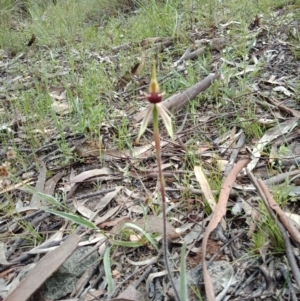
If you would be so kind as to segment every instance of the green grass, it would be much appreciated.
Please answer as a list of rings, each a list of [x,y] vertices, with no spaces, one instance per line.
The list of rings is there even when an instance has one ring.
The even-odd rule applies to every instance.
[[[257,231],[253,234],[252,238],[253,248],[254,253],[259,253],[260,249],[267,245],[269,250],[273,253],[276,254],[284,253],[285,251],[284,243],[282,235],[277,225],[270,216],[267,210],[261,202],[259,208],[260,215],[259,220],[258,227]]]
[[[123,1],[91,0],[88,5],[82,0],[57,1],[56,6],[52,2],[28,0],[22,8],[21,1],[1,1],[0,46],[12,56],[24,51],[27,61],[14,65],[14,72],[24,77],[24,83],[28,78],[32,84],[24,90],[19,82],[20,89],[6,95],[11,98],[9,112],[19,111],[29,120],[24,124],[23,130],[27,138],[24,142],[27,147],[35,149],[43,145],[49,138],[48,130],[53,127],[58,134],[56,140],[62,151],[66,153],[66,129],[76,133],[81,133],[97,139],[102,123],[121,123],[114,135],[114,144],[120,150],[131,147],[132,141],[128,120],[123,116],[114,116],[115,108],[126,114],[127,109],[141,106],[134,95],[123,99],[122,95],[117,97],[115,93],[119,88],[118,79],[128,72],[141,55],[140,41],[150,37],[175,38],[175,43],[170,53],[158,53],[160,63],[159,76],[163,77],[171,71],[171,76],[162,82],[162,90],[166,90],[166,97],[189,87],[211,72],[211,51],[207,51],[193,63],[189,62],[185,72],[172,71],[171,65],[173,55],[183,53],[189,43],[189,31],[209,30],[213,33],[213,27],[233,21],[240,23],[227,26],[223,33],[228,43],[222,54],[226,60],[237,62],[247,68],[248,62],[246,57],[253,42],[253,38],[249,40],[249,25],[257,14],[263,14],[264,18],[270,18],[273,10],[285,2],[272,0],[256,1],[238,1],[229,0],[225,2],[200,0],[172,1]],[[196,124],[196,119],[203,104],[210,106],[222,116],[215,122],[222,134],[235,124],[244,129],[249,139],[261,137],[265,129],[255,121],[256,107],[249,97],[239,97],[248,92],[253,78],[253,74],[233,78],[233,68],[223,63],[219,69],[225,79],[214,84],[208,92],[200,96],[189,105],[188,112]],[[48,92],[50,86],[67,88],[67,100],[73,111],[67,116],[58,116],[52,108],[52,101]],[[134,46],[129,50],[122,50],[117,53],[111,53],[111,47],[124,44],[130,42]],[[142,71],[142,76],[149,74],[152,55],[147,53],[146,65]],[[224,110],[233,110],[237,112],[235,117],[229,124],[226,116],[222,117]],[[33,33],[36,37],[36,41],[29,49],[26,45]],[[2,138],[7,143],[11,143],[12,139],[8,135]],[[7,122],[12,118],[5,114],[2,121]],[[187,161],[188,165],[195,163],[191,156]],[[247,110],[241,112],[240,108],[245,106]],[[38,135],[33,131],[40,130]],[[137,87],[138,83],[131,83]],[[123,13],[130,8],[127,14]]]

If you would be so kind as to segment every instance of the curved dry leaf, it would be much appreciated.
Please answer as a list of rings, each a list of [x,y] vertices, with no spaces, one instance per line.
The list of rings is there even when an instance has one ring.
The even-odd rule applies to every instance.
[[[137,301],[139,300],[133,299],[120,298],[116,298],[114,299],[110,299],[107,301]]]
[[[97,233],[95,233],[88,238],[89,239],[85,241],[81,241],[78,245],[78,246],[82,246],[93,245],[99,243],[100,241],[102,242],[103,240],[107,240],[107,235],[106,237],[103,233],[99,232]]]
[[[105,222],[106,221],[118,212],[122,206],[121,205],[117,205],[119,206],[114,207],[109,210],[108,211],[105,215],[98,217],[100,216],[96,216],[92,219],[94,220],[94,224],[98,225]]]
[[[91,292],[87,292],[86,296],[85,297],[84,301],[92,301],[101,300],[100,297],[103,296],[106,292],[107,291],[103,289],[101,290],[92,290]],[[81,298],[77,298],[75,299],[68,299],[63,301],[78,301],[82,300]]]
[[[85,171],[76,176],[72,179],[71,178],[70,183],[77,183],[85,181],[85,180],[96,176],[105,175],[110,175],[114,174],[112,170],[108,168],[104,168],[100,169],[96,169]]]
[[[153,281],[155,278],[160,277],[167,275],[167,271],[165,270],[162,271],[153,273],[149,274],[149,275],[146,281],[146,287],[147,291],[150,291],[150,285]]]
[[[213,195],[208,182],[205,175],[204,174],[201,167],[199,166],[195,166],[194,169],[194,173],[195,171],[196,178],[199,183],[205,197],[211,209],[214,211],[216,206],[216,202]]]
[[[147,217],[137,220],[133,222],[132,223],[148,232],[149,233],[163,233],[163,219],[153,215],[148,215]],[[166,224],[167,235],[168,239],[174,239],[179,237],[179,235],[176,231],[174,227],[168,222]]]
[[[204,195],[213,212],[215,211],[216,203],[213,194],[211,190],[208,182],[204,173],[203,172],[201,167],[199,166],[195,166],[194,169],[196,177],[200,185]],[[221,223],[221,224],[224,230],[226,228],[226,224],[224,220],[222,218]]]
[[[48,180],[46,181],[44,189],[44,193],[47,194],[52,195],[54,192],[56,186],[58,182],[62,177],[65,173],[66,172],[60,172]]]
[[[114,191],[109,192],[103,197],[101,199],[98,203],[94,210],[101,210],[105,208],[120,191],[123,187],[124,186],[116,186]]]
[[[243,168],[250,162],[247,158],[246,160],[242,160],[237,163],[230,172],[223,183],[220,193],[219,200],[216,206],[211,219],[204,234],[202,242],[202,256],[203,272],[205,287],[206,294],[208,301],[215,301],[215,297],[214,290],[211,278],[208,272],[206,264],[206,251],[208,239],[210,234],[217,226],[226,212],[227,202],[230,195],[230,192],[237,176]]]
[[[148,233],[158,233],[162,234],[163,232],[163,222],[162,218],[156,217],[158,216],[148,215],[147,217],[137,220],[133,222],[129,220],[131,224],[133,224],[139,227]],[[179,235],[176,231],[174,227],[168,222],[167,223],[167,238],[171,240],[179,237]],[[125,223],[128,223],[128,219],[124,219],[117,223],[110,232],[113,234],[118,234],[119,231]]]
[[[274,87],[273,90],[273,91],[278,92],[280,92],[284,94],[289,97],[293,95],[293,93],[291,92],[286,88],[282,86],[276,86],[278,87]]]
[[[91,219],[95,214],[96,213],[85,206],[85,205],[79,202],[78,202],[76,198],[73,198],[73,204],[75,208],[80,214],[89,219]]]
[[[30,263],[21,268],[19,268],[19,270],[17,274],[13,279],[4,289],[0,289],[0,293],[2,298],[6,298],[12,292],[17,288],[21,281],[36,265],[36,263]],[[1,279],[2,281],[2,278]]]
[[[57,114],[61,115],[65,115],[70,114],[73,110],[73,108],[71,104],[66,102],[56,101],[54,100],[52,104],[52,108]]]
[[[113,227],[119,223],[119,222],[124,220],[125,218],[127,223],[128,222],[131,220],[127,217],[120,217],[109,221],[101,223],[102,224],[97,224],[97,225],[100,229],[102,228],[109,227]]]

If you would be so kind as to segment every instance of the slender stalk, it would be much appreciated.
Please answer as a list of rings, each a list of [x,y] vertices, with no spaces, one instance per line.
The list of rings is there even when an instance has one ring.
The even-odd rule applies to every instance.
[[[169,279],[174,292],[176,301],[180,301],[180,298],[177,290],[174,283],[169,264],[168,259],[167,236],[167,227],[166,222],[167,224],[166,208],[165,185],[164,177],[163,174],[161,166],[162,166],[161,161],[161,153],[160,138],[158,122],[158,111],[156,106],[155,104],[152,111],[153,117],[153,123],[154,137],[156,153],[158,166],[160,186],[161,198],[162,202],[163,222],[163,252],[165,264]]]

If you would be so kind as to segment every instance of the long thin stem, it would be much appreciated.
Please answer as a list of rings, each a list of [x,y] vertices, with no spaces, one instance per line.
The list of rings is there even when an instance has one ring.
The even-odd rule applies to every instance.
[[[152,111],[153,115],[153,123],[154,137],[156,153],[158,166],[160,186],[161,196],[162,201],[163,223],[163,252],[165,264],[169,279],[175,295],[176,301],[180,301],[180,298],[177,290],[174,283],[169,264],[168,259],[167,236],[167,225],[166,206],[165,187],[165,183],[163,174],[161,166],[162,166],[161,161],[161,152],[160,139],[158,121],[158,111],[156,105],[154,105],[154,107]]]

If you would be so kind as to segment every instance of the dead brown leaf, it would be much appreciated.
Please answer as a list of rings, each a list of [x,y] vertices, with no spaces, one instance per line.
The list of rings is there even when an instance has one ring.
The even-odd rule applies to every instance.
[[[97,225],[103,223],[107,220],[113,216],[117,214],[117,213],[120,209],[122,206],[120,205],[115,207],[114,207],[109,210],[102,216],[98,216],[96,219],[96,217],[92,218],[94,219],[94,223]]]
[[[94,210],[102,210],[113,200],[120,191],[123,187],[124,186],[116,186],[114,191],[108,192],[105,196],[100,199]]]
[[[162,234],[163,232],[163,222],[162,218],[156,216],[150,215],[149,215],[145,218],[144,218],[134,221],[130,221],[125,219],[116,224],[111,231],[112,234],[118,234],[119,230],[125,223],[130,223],[135,225],[143,229],[147,232],[152,233],[158,233]],[[175,229],[171,224],[167,222],[167,238],[171,240],[179,237],[179,235],[175,230]]]
[[[204,173],[203,172],[201,167],[199,166],[195,166],[194,169],[196,177],[200,185],[204,195],[213,212],[215,211],[216,203],[215,199],[211,190],[208,182]],[[224,230],[226,228],[226,224],[223,218],[221,221],[221,224]]]
[[[108,168],[103,168],[101,169],[96,169],[85,171],[76,176],[72,179],[71,178],[70,183],[77,183],[82,182],[92,177],[103,175],[110,175],[114,173]]]
[[[57,183],[62,177],[65,173],[63,172],[59,172],[54,176],[48,180],[47,180],[45,184],[44,193],[47,194],[51,195],[53,194]]]
[[[90,220],[95,214],[95,212],[91,210],[86,206],[82,203],[77,201],[77,199],[75,198],[72,199],[73,203],[73,204],[77,211],[82,215]]]
[[[204,174],[201,167],[200,166],[196,166],[195,165],[194,170],[197,180],[199,183],[205,197],[212,211],[215,211],[216,203],[208,182],[205,175]]]
[[[131,220],[127,217],[119,217],[121,218],[117,218],[113,220],[105,222],[102,223],[97,225],[100,229],[102,229],[106,227],[113,227],[119,223],[121,222],[124,223],[129,221]]]
[[[214,290],[211,278],[208,271],[206,264],[206,252],[208,239],[211,232],[215,229],[222,218],[226,213],[226,208],[228,199],[232,188],[236,178],[239,173],[251,160],[245,159],[247,160],[242,160],[237,163],[230,172],[223,182],[218,202],[216,206],[211,219],[206,229],[202,242],[202,258],[203,272],[205,287],[206,294],[208,301],[215,301],[215,297]]]
[[[75,250],[81,238],[76,234],[72,234],[62,245],[53,251],[44,256],[37,264],[27,275],[20,283],[17,287],[4,301],[9,301],[26,300],[49,278],[67,259]]]

